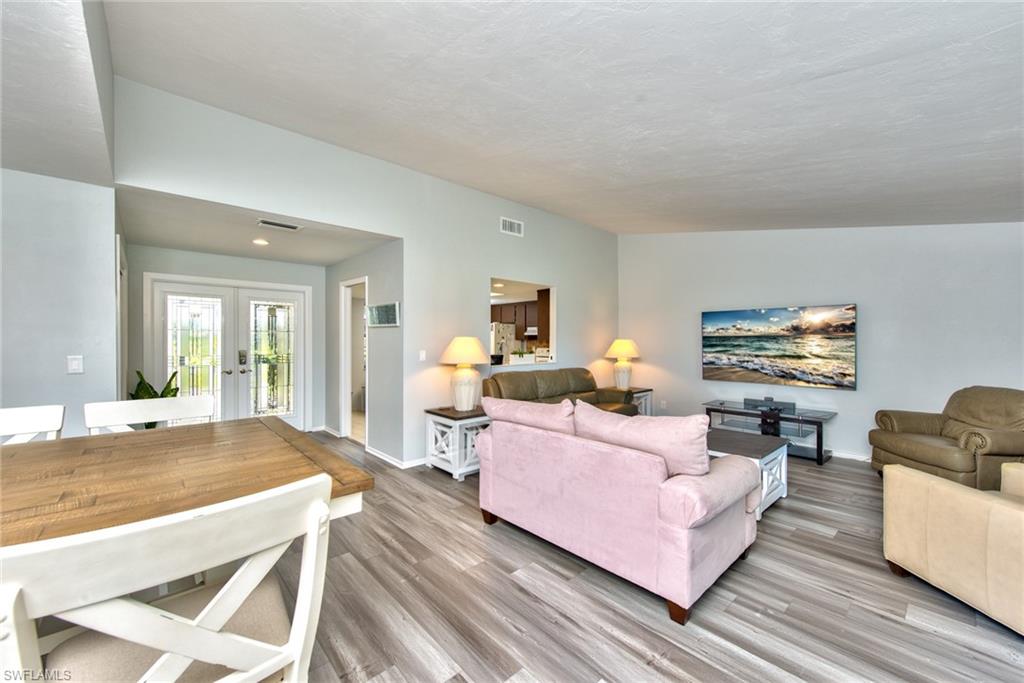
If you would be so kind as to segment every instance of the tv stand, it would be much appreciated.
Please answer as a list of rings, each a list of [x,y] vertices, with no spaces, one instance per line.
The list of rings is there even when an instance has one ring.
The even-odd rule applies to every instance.
[[[788,452],[791,456],[814,460],[821,466],[831,458],[831,452],[823,449],[823,435],[825,423],[836,416],[836,412],[798,408],[795,403],[777,402],[771,399],[744,399],[744,402],[718,400],[702,403],[707,415],[713,423],[715,413],[720,415],[718,424],[711,427],[749,431],[759,431],[763,434],[792,438],[808,436],[813,432],[815,437],[815,447],[790,444]],[[747,420],[730,420],[729,416],[745,418]],[[750,422],[751,417],[758,419],[756,425]]]

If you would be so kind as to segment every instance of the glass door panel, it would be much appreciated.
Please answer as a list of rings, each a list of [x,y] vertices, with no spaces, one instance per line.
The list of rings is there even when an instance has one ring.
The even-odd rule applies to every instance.
[[[144,356],[146,377],[159,390],[173,372],[179,373],[176,382],[181,396],[210,394],[217,397],[214,420],[223,420],[276,415],[299,429],[304,429],[305,346],[304,295],[297,291],[242,288],[169,281],[154,282],[151,292]]]
[[[241,289],[239,293],[238,306],[239,315],[238,329],[245,332],[245,338],[239,338],[238,355],[240,378],[239,417],[276,415],[299,428],[303,428],[303,356],[302,351],[303,313],[301,296],[295,292]]]
[[[220,420],[222,411],[220,399],[222,395],[221,370],[221,351],[223,347],[222,312],[222,302],[220,298],[177,294],[168,294],[166,301],[166,376],[170,377],[174,372],[178,372],[177,381],[180,396],[212,395],[216,397],[214,420]]]
[[[263,301],[249,301],[249,320],[251,341],[250,350],[251,358],[250,379],[250,414],[254,416],[271,415],[287,415],[294,412],[295,396],[294,371],[295,307],[294,303]]]

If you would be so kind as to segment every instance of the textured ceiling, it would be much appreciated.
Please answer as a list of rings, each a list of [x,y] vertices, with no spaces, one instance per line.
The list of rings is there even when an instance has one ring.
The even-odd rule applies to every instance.
[[[21,2],[6,0],[2,4],[2,97],[2,140],[3,167],[108,186],[113,182],[112,167],[82,2]]]
[[[115,71],[126,78],[620,233],[750,228],[911,224],[1021,220],[1022,10],[1017,3],[593,3],[432,4],[412,3],[105,3]]]
[[[332,265],[352,256],[364,252],[392,239],[380,235],[232,206],[127,186],[116,186],[116,204],[125,239],[130,244],[134,244],[315,265]],[[300,231],[292,233],[256,226],[260,218],[302,226]],[[270,243],[266,246],[253,245],[252,239],[263,238]]]

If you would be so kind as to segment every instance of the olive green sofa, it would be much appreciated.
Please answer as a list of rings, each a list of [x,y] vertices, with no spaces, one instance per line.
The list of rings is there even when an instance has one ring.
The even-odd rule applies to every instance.
[[[482,396],[508,399],[549,403],[558,403],[567,398],[574,401],[581,400],[604,410],[630,416],[638,414],[638,407],[632,403],[632,391],[613,388],[598,388],[593,374],[585,368],[560,369],[497,373],[483,380]]]
[[[955,391],[950,397],[942,413],[883,410],[875,414],[878,428],[869,432],[869,441],[872,446],[872,467],[880,472],[886,464],[900,464],[978,489],[1000,490],[1002,463],[1024,462],[1024,391],[1018,389],[975,386]]]

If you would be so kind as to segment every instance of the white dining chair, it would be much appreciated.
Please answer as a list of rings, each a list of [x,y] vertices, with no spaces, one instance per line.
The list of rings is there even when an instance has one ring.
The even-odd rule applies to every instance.
[[[65,409],[64,405],[43,405],[0,409],[0,444],[7,445],[26,443],[41,435],[46,440],[59,440],[64,421]]]
[[[175,514],[83,533],[0,548],[3,581],[0,586],[0,676],[32,674],[34,680],[106,681],[123,680],[174,681],[188,669],[189,680],[259,681],[283,669],[285,681],[306,680],[322,600],[328,543],[330,476],[320,475],[252,495]],[[125,596],[139,590],[244,558],[239,568],[220,589],[208,590],[213,598],[203,607],[173,603],[196,602],[196,592],[175,596],[158,605],[146,604]],[[272,567],[298,536],[303,538],[299,580],[290,623]],[[48,654],[43,672],[34,620],[49,615],[90,629],[61,643]],[[278,642],[268,642],[259,634],[279,633]],[[283,620],[283,626],[274,630],[273,623]]]
[[[204,418],[212,419],[215,407],[215,398],[211,395],[193,396],[119,401],[88,403],[84,406],[85,425],[91,435],[100,434],[105,429],[111,432],[125,432],[132,431],[130,425],[154,422],[168,422],[180,420]]]

